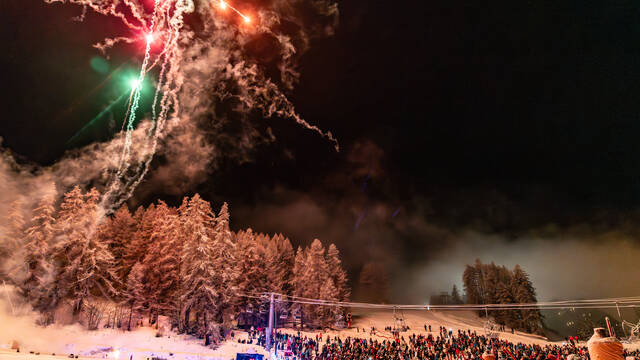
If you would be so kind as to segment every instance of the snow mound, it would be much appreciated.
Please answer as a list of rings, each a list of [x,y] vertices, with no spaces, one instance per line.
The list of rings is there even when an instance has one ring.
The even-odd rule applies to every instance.
[[[80,325],[61,326],[55,325],[44,327],[36,325],[37,315],[29,310],[22,309],[18,313],[5,302],[0,299],[0,355],[0,359],[31,359],[35,357],[30,352],[42,354],[37,359],[45,359],[52,354],[59,355],[52,358],[58,359],[62,356],[67,357],[72,354],[87,358],[129,359],[131,356],[135,359],[157,358],[183,360],[226,360],[235,359],[236,352],[243,352],[253,349],[262,354],[266,354],[262,348],[257,348],[253,345],[242,344],[235,342],[227,342],[215,350],[204,346],[204,340],[194,338],[190,336],[165,332],[166,336],[156,337],[157,329],[148,327],[142,327],[130,332],[117,329],[103,329],[95,331],[88,331]],[[20,352],[9,349],[15,340],[20,345]]]

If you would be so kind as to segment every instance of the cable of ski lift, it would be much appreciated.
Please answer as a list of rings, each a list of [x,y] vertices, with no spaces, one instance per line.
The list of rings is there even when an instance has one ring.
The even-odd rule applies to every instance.
[[[640,307],[640,297],[626,297],[595,299],[573,300],[568,300],[548,302],[528,303],[494,304],[472,304],[450,305],[420,305],[382,304],[351,302],[346,302],[308,298],[274,293],[273,294],[278,297],[275,301],[280,302],[337,307],[364,308],[368,309],[427,310],[457,311],[470,310],[510,310],[515,309],[522,310],[545,309],[549,310],[570,309],[586,309],[635,308]],[[267,301],[271,293],[259,293],[255,292],[252,294],[239,294],[238,296],[250,298],[261,299]]]

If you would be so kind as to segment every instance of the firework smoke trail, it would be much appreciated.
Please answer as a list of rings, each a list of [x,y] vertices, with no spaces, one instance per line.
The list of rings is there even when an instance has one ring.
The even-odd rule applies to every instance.
[[[128,120],[127,120],[125,141],[120,161],[120,165],[116,176],[121,177],[124,171],[129,165],[129,160],[131,144],[131,133],[133,130],[140,99],[140,95],[144,78],[145,78],[150,57],[151,45],[152,44],[154,27],[156,12],[158,8],[159,0],[155,0],[154,3],[153,14],[149,31],[145,38],[146,44],[144,59],[141,68],[138,79],[135,85],[133,99],[131,106]],[[125,0],[125,4],[129,1]],[[131,6],[132,9],[136,7]]]
[[[235,96],[249,108],[260,108],[265,116],[270,117],[275,114],[295,120],[298,124],[309,130],[313,131],[331,141],[334,145],[335,150],[339,151],[340,149],[338,140],[333,136],[331,132],[325,132],[318,127],[310,124],[300,117],[295,110],[294,106],[290,101],[279,89],[276,84],[262,76],[255,65],[249,66],[241,62],[235,66],[227,69],[229,74],[238,82],[245,91],[245,93]]]
[[[83,7],[82,20],[88,10],[107,16],[115,16],[136,35],[108,38],[93,46],[103,52],[119,43],[136,43],[143,36],[146,41],[144,56],[137,81],[130,94],[121,138],[114,141],[119,144],[121,153],[115,168],[106,169],[111,175],[111,180],[107,183],[102,201],[102,208],[109,212],[129,198],[148,172],[160,142],[166,134],[182,127],[177,125],[186,118],[189,122],[198,121],[193,116],[204,112],[194,106],[192,96],[202,97],[201,90],[184,71],[197,71],[199,75],[211,76],[197,80],[213,83],[228,81],[228,84],[211,85],[208,90],[219,91],[218,95],[228,94],[238,99],[245,107],[242,111],[258,109],[267,117],[275,115],[292,119],[298,124],[332,141],[338,151],[338,142],[330,132],[323,132],[320,128],[305,121],[295,110],[294,106],[280,90],[263,72],[254,61],[246,61],[243,47],[253,35],[268,34],[276,38],[282,47],[281,54],[283,62],[278,66],[282,72],[282,81],[285,88],[292,89],[299,75],[294,69],[295,64],[292,56],[297,53],[292,37],[269,29],[280,22],[280,15],[292,17],[288,0],[275,0],[274,9],[266,9],[255,15],[260,21],[250,28],[236,27],[219,12],[210,12],[210,5],[218,4],[220,10],[230,9],[243,19],[245,24],[252,23],[252,19],[224,0],[201,0],[198,15],[204,16],[205,33],[199,34],[184,25],[183,15],[196,12],[195,0],[154,0],[153,12],[145,10],[142,0],[43,0],[48,3],[58,2],[75,4]],[[144,130],[145,136],[133,136],[142,96],[142,83],[153,68],[158,65],[160,69],[151,109],[151,125]],[[210,49],[221,57],[222,63],[216,65],[214,60],[214,70],[205,70],[207,66],[197,58]],[[152,54],[152,42],[162,41],[162,51],[156,55]],[[327,13],[318,11],[323,15],[334,14],[335,5],[326,0]],[[181,114],[181,104],[179,99],[186,101],[185,114]],[[224,86],[239,86],[230,93]],[[184,84],[189,84],[189,89],[183,89]],[[206,107],[215,106],[209,102]]]
[[[178,91],[180,87],[172,86],[171,81],[163,82],[168,67],[175,63],[174,58],[178,45],[177,40],[183,25],[183,14],[194,11],[194,6],[192,0],[179,0],[175,3],[173,16],[169,17],[167,14],[171,9],[169,0],[165,2],[158,12],[159,0],[155,0],[153,17],[151,25],[151,30],[146,36],[145,58],[143,62],[138,80],[134,89],[134,98],[131,106],[128,110],[129,115],[119,169],[108,187],[107,191],[103,197],[102,206],[116,208],[129,198],[148,172],[149,167],[157,148],[158,139],[161,137],[167,115],[173,103],[166,100],[169,93]],[[142,80],[151,67],[158,63],[159,59],[163,59],[152,106],[152,125],[147,133],[151,143],[147,143],[144,159],[130,178],[126,179],[125,173],[130,169],[130,150],[132,145],[131,136],[134,129],[135,115],[139,105]],[[154,40],[154,24],[158,13],[162,14],[159,20],[163,17],[168,18],[168,27],[173,31],[168,31],[169,34],[159,58],[153,65],[149,67],[151,45]],[[161,91],[163,95],[160,104],[160,114],[156,116],[157,100]]]
[[[163,59],[152,106],[152,126],[150,129],[151,145],[147,152],[149,154],[146,159],[140,167],[141,169],[138,176],[129,181],[123,188],[128,189],[127,193],[115,202],[113,207],[116,208],[133,195],[133,193],[148,172],[152,160],[157,148],[158,142],[163,132],[169,111],[173,105],[177,105],[177,95],[174,94],[181,88],[175,82],[171,74],[166,74],[169,63],[173,62],[176,57],[177,41],[180,30],[182,26],[182,17],[173,23],[174,27],[174,31],[169,33],[169,36],[165,44],[165,48],[161,56]],[[161,91],[162,95],[160,102],[160,113],[156,115],[157,102]],[[166,75],[167,81],[164,81]]]

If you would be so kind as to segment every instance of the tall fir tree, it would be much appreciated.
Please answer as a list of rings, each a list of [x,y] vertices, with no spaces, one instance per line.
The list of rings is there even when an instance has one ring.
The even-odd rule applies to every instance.
[[[12,202],[9,207],[8,222],[9,222],[8,231],[8,242],[9,244],[8,249],[10,252],[14,252],[18,250],[24,243],[25,231],[25,221],[23,213],[23,202],[20,198]]]
[[[216,280],[219,291],[219,296],[217,300],[219,304],[216,320],[219,324],[224,324],[227,328],[232,320],[232,315],[231,311],[233,302],[236,295],[236,285],[239,274],[238,266],[235,254],[236,250],[235,245],[230,227],[230,216],[227,202],[224,202],[217,217],[215,218],[214,235],[214,254],[219,276]]]
[[[193,327],[193,331],[200,336],[208,335],[215,316],[222,305],[219,300],[222,296],[220,285],[224,276],[223,271],[220,265],[214,244],[213,234],[211,230],[215,217],[208,202],[204,201],[196,194],[182,210],[181,217],[185,234],[185,241],[182,253],[182,260],[184,264],[182,277],[184,286],[181,298],[185,311],[185,326],[191,330],[190,317],[194,316],[196,321]]]
[[[307,266],[307,260],[306,251],[302,247],[298,247],[294,260],[293,275],[293,296],[300,297],[305,297],[307,290],[306,291],[307,283],[305,277],[305,273]],[[294,305],[294,310],[298,312],[300,317],[300,326],[304,328],[305,311],[306,311],[305,307],[299,304]]]
[[[159,309],[167,315],[174,319],[174,323],[178,322],[181,309],[180,302],[180,292],[182,288],[181,272],[182,264],[181,256],[184,239],[181,229],[181,225],[179,216],[176,210],[167,207],[164,203],[160,204],[165,207],[164,216],[159,218],[159,222],[156,228],[157,233],[154,234],[154,238],[163,239],[159,243],[161,247],[160,253],[155,262],[159,280]]]
[[[467,295],[467,303],[472,304],[480,304],[482,300],[481,294],[481,290],[478,285],[479,285],[477,279],[479,275],[475,266],[466,265],[462,277],[465,292]]]
[[[315,239],[306,252],[306,267],[300,275],[304,284],[304,297],[326,300],[337,300],[338,295],[330,275],[329,269],[325,257],[325,249],[320,240]],[[309,320],[316,326],[325,326],[330,319],[327,316],[326,310],[321,307],[315,307],[308,305],[305,310]]]
[[[55,221],[54,216],[55,210],[54,206],[55,198],[55,194],[51,193],[44,197],[39,203],[38,207],[34,209],[30,227],[26,230],[25,259],[27,272],[22,287],[24,296],[28,299],[39,309],[42,305],[43,297],[45,293],[45,288],[49,286],[50,279],[46,279],[51,267],[48,261],[49,248],[53,238]]]
[[[110,250],[114,257],[116,272],[120,279],[125,279],[128,268],[125,261],[126,248],[133,238],[136,228],[133,216],[125,205],[122,205],[113,215],[113,216],[108,223],[109,225],[107,231],[109,235],[106,240]]]
[[[483,264],[477,259],[473,266],[467,265],[463,274],[463,281],[467,295],[467,302],[473,304],[496,303],[536,303],[535,289],[526,272],[518,265],[511,271],[504,266],[498,266],[492,262],[488,264]],[[542,317],[539,310],[521,310],[515,311],[502,310],[489,312],[492,317],[500,324],[531,333],[542,333]],[[484,311],[480,310],[479,314],[484,317]]]
[[[56,266],[55,287],[60,297],[70,299],[73,303],[73,314],[77,317],[81,313],[86,302],[93,296],[98,296],[110,298],[118,294],[116,287],[117,277],[114,270],[114,260],[106,244],[102,243],[94,233],[98,214],[99,193],[94,189],[90,190],[85,196],[77,185],[73,190],[66,194],[60,210],[59,222],[57,224],[60,233],[58,242],[54,245],[52,253]]]
[[[518,311],[508,310],[499,310],[495,316],[497,324],[506,325],[515,328],[519,327],[518,321],[519,317],[518,315]],[[513,295],[509,284],[500,283],[498,286],[497,293],[499,303],[504,304],[513,303],[514,301]]]
[[[252,295],[270,291],[268,280],[270,272],[266,270],[266,260],[264,254],[264,243],[259,242],[261,237],[255,235],[251,229],[239,232],[236,237],[236,242],[239,271],[239,276],[236,283],[238,293]],[[238,297],[236,305],[240,311],[248,311],[257,312],[262,302],[258,299],[242,296]]]
[[[137,209],[133,217],[135,222],[137,219],[136,229],[132,236],[131,240],[125,246],[123,255],[122,264],[123,268],[119,271],[125,279],[135,262],[136,263],[142,262],[147,252],[151,239],[155,217],[155,204],[151,204],[145,209],[141,207]]]
[[[326,256],[326,261],[329,269],[329,273],[337,293],[337,299],[341,301],[348,301],[351,293],[348,283],[348,279],[346,271],[342,268],[342,263],[340,259],[340,252],[334,244],[330,244]]]
[[[537,302],[535,291],[532,283],[529,278],[528,274],[518,265],[516,265],[513,271],[513,275],[511,285],[511,289],[515,302],[520,303],[533,303]],[[521,322],[520,328],[528,332],[535,332],[539,333],[542,329],[541,324],[542,319],[539,310],[535,310],[520,310]]]
[[[267,284],[268,291],[286,295],[292,295],[293,285],[293,270],[295,254],[293,248],[289,239],[280,234],[277,234],[272,237],[264,236],[265,245],[263,247],[266,266],[267,280]],[[283,311],[287,314],[292,308],[290,303],[278,303],[276,309],[277,312]]]
[[[177,287],[177,283],[173,280],[178,278],[177,267],[168,266],[167,257],[175,261],[175,253],[170,245],[174,236],[172,226],[173,225],[172,218],[175,215],[169,207],[163,202],[159,202],[154,211],[154,216],[151,222],[151,229],[149,233],[149,242],[142,262],[145,280],[144,287],[145,297],[149,312],[149,323],[156,322],[156,321],[161,312],[170,311],[173,307],[168,304],[172,302],[168,293],[172,285]]]
[[[141,313],[144,307],[145,302],[144,283],[144,269],[142,263],[135,263],[125,281],[125,289],[123,292],[123,302],[129,311],[127,325],[127,330],[131,332],[132,322],[135,318],[133,317]]]

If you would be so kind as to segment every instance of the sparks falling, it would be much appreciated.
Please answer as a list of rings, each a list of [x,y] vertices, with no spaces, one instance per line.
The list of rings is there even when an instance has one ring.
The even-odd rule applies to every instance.
[[[164,137],[170,124],[181,121],[179,96],[186,80],[181,65],[185,58],[189,39],[193,37],[193,30],[186,28],[184,16],[196,12],[195,0],[154,0],[152,10],[145,6],[150,1],[136,0],[44,0],[49,3],[59,2],[76,4],[83,7],[81,21],[88,10],[117,18],[128,27],[132,35],[107,39],[94,46],[103,52],[120,43],[143,43],[144,53],[137,77],[129,81],[131,90],[123,124],[122,147],[117,165],[107,186],[101,205],[108,211],[118,206],[132,195],[147,173],[159,143]],[[249,109],[260,109],[266,116],[277,115],[293,119],[299,124],[331,140],[338,150],[337,141],[333,136],[308,123],[299,116],[286,96],[252,64],[242,61],[229,64],[225,72],[244,88],[243,95],[239,100]],[[224,0],[214,0],[209,3],[219,11],[210,11],[207,15],[213,18],[205,20],[217,24],[229,23],[224,26],[233,26],[230,10],[241,19],[242,26],[237,29],[235,41],[242,45],[245,36],[259,32],[272,33],[268,26],[278,23],[273,11],[269,12],[269,23],[259,24],[237,7]],[[155,90],[151,110],[150,124],[143,144],[135,143],[139,156],[132,158],[133,133],[141,115],[141,100],[146,82],[155,84]],[[156,79],[152,76],[154,67],[160,71]],[[289,41],[285,36],[280,41]]]

